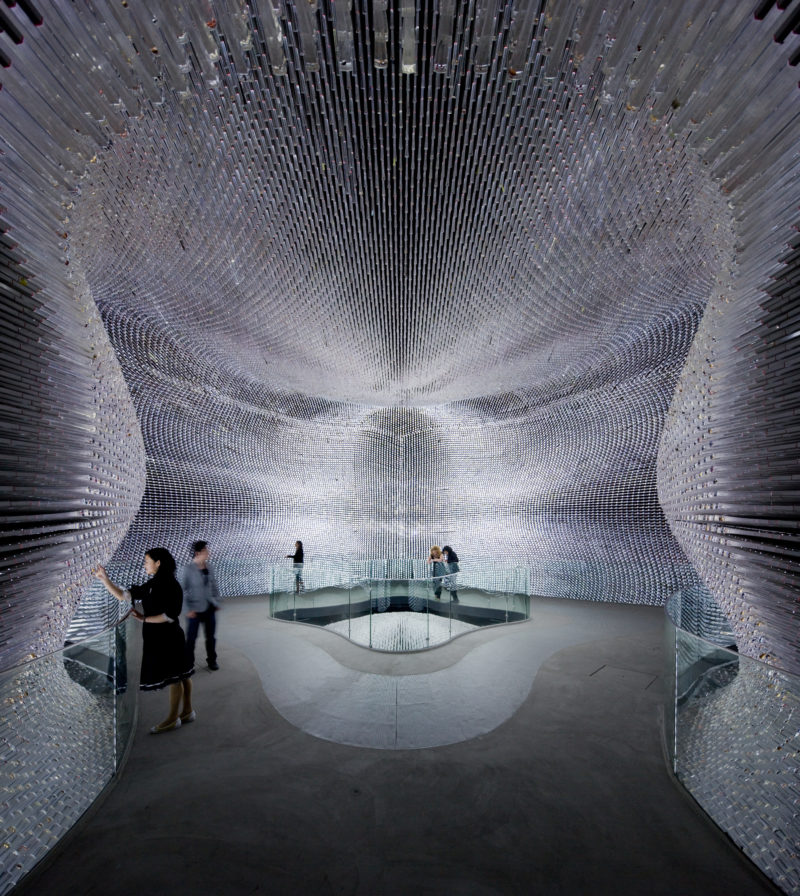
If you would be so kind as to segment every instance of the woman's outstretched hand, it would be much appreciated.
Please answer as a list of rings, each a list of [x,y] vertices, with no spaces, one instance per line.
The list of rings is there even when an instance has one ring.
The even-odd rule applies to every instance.
[[[119,600],[124,600],[124,591],[114,584],[110,579],[106,570],[102,565],[99,565],[95,568],[94,573],[95,577],[99,579],[110,593]]]

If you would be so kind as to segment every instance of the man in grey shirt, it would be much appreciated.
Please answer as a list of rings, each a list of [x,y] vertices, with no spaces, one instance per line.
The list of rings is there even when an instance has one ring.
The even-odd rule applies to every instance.
[[[219,589],[213,571],[208,563],[209,551],[207,541],[198,540],[192,544],[193,561],[184,566],[180,575],[180,581],[183,591],[183,607],[186,613],[187,625],[186,635],[187,649],[193,665],[196,640],[200,624],[203,623],[208,668],[213,671],[218,670],[215,633],[216,626],[215,615],[220,605]]]

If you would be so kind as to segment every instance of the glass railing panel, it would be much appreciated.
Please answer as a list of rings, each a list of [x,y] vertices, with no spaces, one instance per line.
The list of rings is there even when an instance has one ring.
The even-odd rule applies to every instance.
[[[348,606],[349,614],[349,619],[352,621],[365,616],[368,616],[371,608],[369,588],[367,583],[361,582],[352,583],[349,589],[349,602]]]
[[[72,679],[105,702],[104,718],[108,718],[114,737],[116,764],[121,762],[126,748],[133,734],[136,716],[136,693],[138,686],[137,671],[140,665],[141,651],[140,624],[129,617],[111,629],[75,644],[66,646],[61,653],[65,668]],[[129,670],[133,670],[133,680],[129,682]],[[129,648],[133,655],[129,657]]]
[[[134,736],[137,713],[138,673],[141,663],[141,624],[129,616],[114,629],[114,689],[116,697],[115,708],[116,714],[115,727],[117,768]]]
[[[442,582],[438,599],[429,564],[423,559],[395,559],[363,561],[307,561],[302,571],[303,587],[297,592],[297,581],[290,563],[282,565],[272,580],[285,591],[270,595],[270,614],[277,618],[326,626],[362,645],[380,650],[407,651],[435,646],[480,626],[525,620],[529,617],[529,596],[519,588],[528,580],[522,567],[510,567],[505,563],[473,562],[454,575],[448,574]],[[517,588],[508,593],[485,589],[486,584]]]
[[[350,605],[349,588],[324,587],[314,590],[293,591],[269,595],[270,615],[279,619],[321,625],[326,625],[350,618]]]
[[[800,678],[679,629],[669,620],[667,626],[667,641],[672,669],[665,716],[667,743],[676,776],[708,814],[761,869],[786,892],[800,892],[800,865],[797,858],[798,741],[800,737]]]
[[[665,746],[670,766],[675,772],[677,721],[677,703],[676,699],[677,691],[677,643],[678,631],[668,618],[664,630],[664,730]]]
[[[517,593],[506,594],[506,612],[507,616],[506,621],[511,622],[521,621],[528,618],[530,614],[530,599],[527,594]]]
[[[361,642],[364,638],[368,640],[370,596],[367,589],[362,585],[355,584],[347,588],[326,589],[318,593],[312,601],[304,600],[312,606],[308,612],[299,614],[296,621],[319,625],[344,637]],[[302,595],[299,603],[304,603]]]
[[[412,578],[407,580],[408,593],[409,597],[408,603],[410,611],[415,612],[428,612],[428,601],[432,594],[432,588],[427,580],[420,578]]]
[[[296,621],[296,609],[298,597],[293,590],[277,593],[269,595],[270,616],[279,619]]]
[[[347,587],[351,582],[392,580],[423,581],[430,579],[430,567],[424,558],[398,558],[375,560],[347,560],[320,558],[306,560],[301,571],[302,589],[312,591],[327,587]],[[229,593],[239,595],[284,593],[295,590],[297,573],[290,559],[266,564],[226,558],[215,561],[219,579],[227,581]],[[487,591],[528,594],[529,570],[523,566],[512,566],[500,561],[473,561],[460,564],[461,570],[458,576],[458,587],[474,588]]]
[[[1,831],[4,848],[0,852],[0,894],[10,891],[47,853],[89,807],[115,774],[133,729],[136,703],[135,682],[129,682],[128,620],[119,626],[0,674],[0,789],[4,793]]]

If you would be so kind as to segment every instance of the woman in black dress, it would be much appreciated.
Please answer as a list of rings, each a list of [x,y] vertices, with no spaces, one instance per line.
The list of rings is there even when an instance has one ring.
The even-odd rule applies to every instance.
[[[117,600],[131,600],[133,605],[132,615],[143,622],[143,644],[140,690],[155,690],[170,686],[170,709],[168,717],[149,731],[154,734],[175,729],[195,719],[195,713],[192,707],[192,686],[190,678],[194,671],[186,649],[184,633],[179,623],[183,597],[181,587],[175,577],[176,563],[166,548],[153,548],[145,554],[144,568],[149,577],[145,583],[124,590],[111,581],[104,567],[99,566],[94,574]]]

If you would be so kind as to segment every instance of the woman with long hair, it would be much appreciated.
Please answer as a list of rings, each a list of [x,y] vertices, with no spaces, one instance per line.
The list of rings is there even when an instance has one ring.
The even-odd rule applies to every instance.
[[[437,545],[431,546],[429,557],[427,561],[431,568],[430,571],[433,578],[434,595],[436,599],[441,599],[442,582],[447,571],[446,565],[443,559],[441,548]]]
[[[142,584],[123,589],[111,581],[105,568],[100,565],[94,573],[113,596],[121,601],[130,600],[133,606],[132,616],[142,621],[143,646],[140,685],[142,691],[170,688],[170,706],[167,718],[150,729],[151,735],[171,730],[194,720],[196,716],[192,706],[192,686],[190,677],[195,671],[187,653],[184,634],[179,622],[183,598],[181,587],[175,576],[176,562],[167,548],[152,548],[145,553],[144,569],[149,578]]]
[[[305,588],[302,576],[304,559],[304,551],[302,541],[298,540],[295,543],[295,552],[285,557],[293,559],[293,566],[295,577],[295,593],[298,593]]]
[[[459,602],[457,590],[456,577],[460,569],[458,556],[452,547],[445,545],[442,549],[442,553],[444,561],[447,567],[448,574],[444,580],[444,587],[450,592],[452,601]]]

